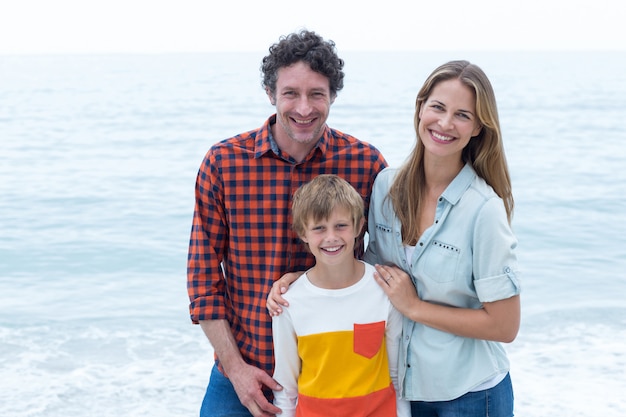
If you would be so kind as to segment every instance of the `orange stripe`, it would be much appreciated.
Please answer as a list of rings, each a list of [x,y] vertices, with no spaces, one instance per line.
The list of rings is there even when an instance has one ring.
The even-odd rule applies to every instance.
[[[296,417],[326,417],[331,416],[354,417],[387,417],[396,416],[396,400],[395,391],[392,384],[385,389],[381,390],[365,396],[337,399],[323,399],[315,398],[299,394],[296,410]]]

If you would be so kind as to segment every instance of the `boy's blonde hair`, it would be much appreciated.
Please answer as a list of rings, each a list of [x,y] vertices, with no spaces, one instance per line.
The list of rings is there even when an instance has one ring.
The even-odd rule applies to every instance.
[[[302,186],[294,193],[292,205],[293,229],[301,238],[305,234],[308,223],[312,220],[316,222],[329,218],[333,210],[337,208],[344,208],[350,210],[354,228],[359,234],[361,223],[364,217],[364,202],[362,196],[345,180],[335,175],[327,174],[322,174]]]

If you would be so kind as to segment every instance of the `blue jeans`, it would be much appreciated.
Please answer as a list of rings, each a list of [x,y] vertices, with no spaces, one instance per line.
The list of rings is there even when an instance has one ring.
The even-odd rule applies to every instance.
[[[415,401],[411,401],[411,413],[412,417],[513,417],[513,393],[510,375],[507,375],[499,384],[492,388],[486,390],[474,392],[470,392],[456,399],[448,401],[437,401],[433,402]]]
[[[214,365],[204,399],[200,411],[200,417],[252,417],[252,415],[245,406],[242,405],[229,379],[219,372],[217,365]]]

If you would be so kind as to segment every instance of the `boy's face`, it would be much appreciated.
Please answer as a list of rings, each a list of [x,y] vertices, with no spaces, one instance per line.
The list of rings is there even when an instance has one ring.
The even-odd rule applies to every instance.
[[[350,210],[343,208],[337,208],[332,211],[330,218],[317,221],[310,219],[305,230],[304,236],[301,236],[302,240],[308,244],[310,250],[315,257],[317,263],[322,263],[330,265],[335,265],[345,262],[352,262],[354,258],[354,249],[355,241],[359,234],[362,226],[363,220],[358,230],[354,228],[353,219]]]

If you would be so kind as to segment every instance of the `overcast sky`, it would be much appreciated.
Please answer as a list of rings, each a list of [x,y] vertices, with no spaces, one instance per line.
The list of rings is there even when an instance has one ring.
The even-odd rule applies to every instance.
[[[528,0],[512,2],[500,0],[432,0],[424,2],[416,0],[321,0],[305,2],[292,0],[0,0],[0,54],[28,53],[129,53],[228,51],[263,51],[281,35],[305,27],[335,41],[339,50],[510,50],[529,49],[594,50],[615,49],[626,50],[626,2],[619,0]]]

